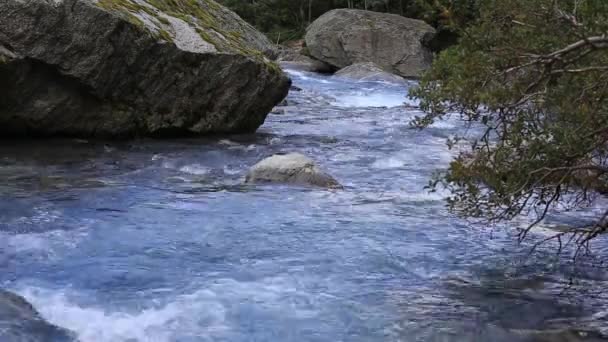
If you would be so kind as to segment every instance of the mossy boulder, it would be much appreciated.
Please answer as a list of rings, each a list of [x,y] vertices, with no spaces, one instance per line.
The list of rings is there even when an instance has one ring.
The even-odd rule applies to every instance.
[[[276,55],[276,50],[266,37],[229,10],[210,0],[2,0],[0,4],[0,75],[0,132],[2,136],[12,135],[108,137],[200,135],[218,133],[253,132],[263,123],[268,112],[287,95],[290,81],[272,60]]]

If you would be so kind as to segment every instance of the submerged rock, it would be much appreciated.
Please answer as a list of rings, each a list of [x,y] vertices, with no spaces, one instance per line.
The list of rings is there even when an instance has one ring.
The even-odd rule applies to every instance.
[[[274,155],[261,161],[252,167],[246,177],[246,183],[258,183],[269,182],[308,185],[330,188],[339,188],[342,186],[330,175],[321,170],[313,160],[299,153],[290,153],[288,154],[280,154]]]
[[[337,76],[363,82],[385,82],[399,84],[405,84],[406,82],[403,78],[385,71],[374,63],[369,62],[365,63],[357,63],[342,69],[335,73],[335,76]]]
[[[291,81],[270,58],[276,57],[276,49],[264,36],[233,13],[211,0],[27,0],[2,0],[0,4],[0,129],[0,135],[62,135],[86,137],[97,136],[117,137],[140,135],[158,136],[236,132],[253,132],[263,123],[269,111],[286,96]]]
[[[419,77],[432,63],[433,54],[425,45],[435,35],[435,30],[423,21],[406,18],[398,15],[359,10],[345,9],[337,9],[325,13],[310,25],[306,34],[306,43],[311,56],[338,68],[343,68],[355,63],[374,62],[383,69],[404,77],[414,78]]]
[[[61,342],[76,341],[74,334],[64,329],[55,326],[45,321],[30,303],[22,297],[10,292],[0,289],[0,341],[13,342]]]

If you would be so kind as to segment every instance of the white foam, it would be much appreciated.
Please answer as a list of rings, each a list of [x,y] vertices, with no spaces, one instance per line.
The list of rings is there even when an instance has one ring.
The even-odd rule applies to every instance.
[[[447,166],[457,155],[457,150],[450,150],[446,147],[444,142],[440,141],[435,142],[429,139],[425,144],[421,144],[416,147],[409,147],[398,153],[388,156],[379,157],[373,162],[371,166],[376,169],[383,169],[387,170],[405,168],[420,168],[424,167],[429,168],[437,168]]]
[[[391,169],[402,168],[406,164],[405,160],[393,156],[393,157],[378,159],[372,164],[372,167],[378,169]]]
[[[205,340],[201,335],[202,330],[208,339],[228,329],[224,324],[225,320],[225,309],[217,300],[215,294],[209,291],[200,291],[192,295],[182,296],[170,303],[160,307],[147,309],[137,313],[116,311],[110,312],[98,307],[82,307],[72,301],[63,293],[55,293],[51,291],[38,288],[28,288],[18,292],[31,302],[49,322],[73,331],[77,334],[80,341],[85,342],[166,342],[175,341],[178,336],[186,336],[197,337],[201,340]],[[206,328],[201,330],[201,324]]]
[[[208,167],[203,166],[199,164],[191,164],[193,165],[188,165],[184,166],[179,169],[180,172],[186,173],[194,175],[206,175],[210,173],[211,169]]]
[[[40,252],[51,253],[46,256],[54,255],[53,251],[57,248],[75,248],[79,243],[88,233],[88,229],[84,227],[77,230],[57,230],[38,233],[32,233],[12,235],[0,233],[0,240],[4,243],[0,243],[0,247],[4,247],[3,249],[16,253],[25,253]]]
[[[417,188],[409,189],[414,191],[385,191],[380,193],[376,192],[364,192],[359,195],[371,201],[380,201],[384,202],[388,201],[400,203],[409,203],[434,202],[443,201],[449,194],[448,190],[440,189],[434,192]]]
[[[46,237],[41,234],[22,234],[3,237],[0,233],[1,240],[6,242],[6,246],[8,250],[17,253],[47,250],[49,247],[49,241]]]
[[[285,72],[289,75],[302,78],[309,78],[307,77],[306,77],[304,72],[291,69],[284,69]]]
[[[236,175],[242,172],[241,171],[240,169],[233,168],[228,166],[224,166],[223,170],[224,174],[229,175]]]
[[[254,282],[243,282],[232,279],[217,279],[203,285],[204,288],[188,295],[179,295],[164,303],[153,302],[143,303],[146,309],[140,310],[142,303],[128,303],[132,309],[110,309],[98,306],[81,306],[72,299],[83,295],[69,290],[53,290],[37,287],[20,288],[16,291],[32,303],[45,319],[58,326],[66,328],[76,333],[81,342],[172,342],[182,340],[209,341],[226,340],[227,334],[238,333],[240,327],[232,325],[229,319],[231,310],[240,310],[240,305],[284,318],[307,319],[316,317],[319,313],[310,303],[322,301],[324,297],[301,290],[300,284],[291,277],[270,277]],[[158,289],[154,293],[171,293],[171,289]],[[284,300],[293,297],[293,302]]]
[[[228,139],[223,139],[218,142],[220,145],[233,146],[240,146],[240,144],[236,142],[232,141]]]
[[[352,153],[336,153],[335,155],[331,156],[331,160],[339,162],[353,162],[358,160],[364,156],[362,156]]]
[[[396,194],[396,198],[397,198],[399,202],[407,202],[411,203],[424,202],[437,202],[444,201],[446,197],[448,197],[449,193],[448,191],[441,189],[434,192],[432,192],[425,190]]]
[[[51,208],[44,206],[39,207],[33,207],[33,215],[24,217],[17,219],[15,223],[19,224],[32,225],[41,225],[51,223],[56,221],[62,217],[62,213],[60,211],[51,209]]]
[[[440,129],[452,129],[456,127],[458,127],[458,123],[453,120],[438,120],[434,122],[430,127]]]
[[[404,105],[406,99],[404,94],[396,93],[390,93],[365,94],[361,94],[341,96],[332,104],[339,107],[396,107]]]

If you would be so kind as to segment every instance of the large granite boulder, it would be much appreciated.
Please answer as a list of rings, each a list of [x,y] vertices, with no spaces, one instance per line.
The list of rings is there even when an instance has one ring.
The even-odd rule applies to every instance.
[[[346,67],[336,72],[335,76],[349,79],[361,82],[382,82],[403,85],[407,82],[401,77],[385,71],[374,63],[368,62],[366,63],[357,63]]]
[[[0,135],[62,135],[87,137],[96,136],[116,137],[142,135],[159,136],[218,133],[253,132],[263,123],[268,112],[286,96],[291,82],[271,59],[276,56],[276,49],[264,36],[233,13],[212,0],[1,0],[0,6]]]
[[[314,161],[306,156],[299,153],[290,153],[288,154],[280,154],[274,155],[263,160],[252,167],[246,177],[245,183],[281,183],[301,185],[309,185],[328,188],[341,188],[340,184],[333,177],[322,170],[319,167]]]
[[[77,340],[73,333],[53,325],[45,321],[29,302],[22,297],[13,293],[0,289],[0,341],[13,342],[69,342]]]
[[[320,17],[309,26],[305,37],[307,46],[311,56],[338,68],[343,68],[355,63],[368,62],[373,62],[389,72],[408,78],[418,78],[432,63],[433,54],[425,45],[433,38],[435,31],[432,27],[422,21],[406,18],[398,15],[359,10],[345,9],[337,9],[328,12]]]

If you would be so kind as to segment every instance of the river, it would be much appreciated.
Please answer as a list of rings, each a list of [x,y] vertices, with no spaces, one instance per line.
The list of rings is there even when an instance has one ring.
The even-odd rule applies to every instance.
[[[541,227],[528,243],[519,245],[512,230],[465,221],[446,211],[443,192],[430,193],[424,189],[434,171],[446,167],[454,154],[445,147],[446,137],[468,129],[455,117],[422,131],[411,129],[407,123],[419,113],[415,101],[406,100],[407,86],[356,82],[290,70],[295,86],[279,113],[271,114],[256,135],[163,141],[147,140],[108,143],[79,140],[35,141],[5,141],[0,145],[0,285],[27,297],[48,321],[74,331],[82,342],[306,341],[544,341],[552,333],[563,341],[596,340],[596,335],[579,330],[608,333],[605,267],[592,261],[577,267],[573,286],[569,286],[573,266],[555,257],[550,246],[528,256],[530,243],[551,232]],[[248,168],[263,158],[278,152],[300,152],[310,156],[345,186],[343,191],[279,185],[242,185],[242,180]],[[598,213],[592,208],[559,219],[589,219]],[[599,254],[608,252],[607,243],[597,243]]]

